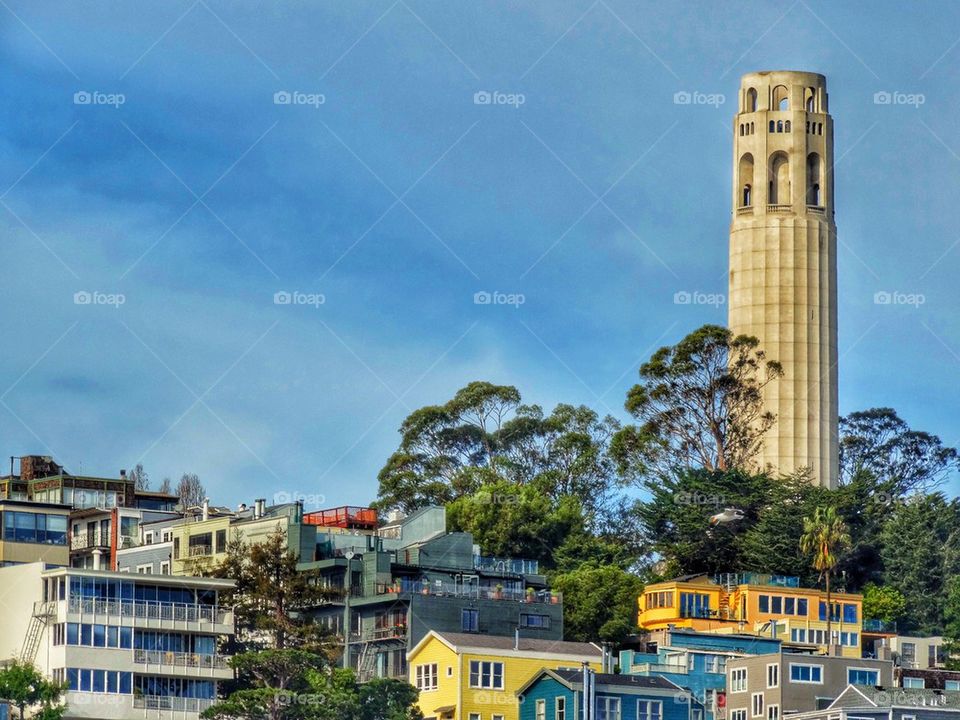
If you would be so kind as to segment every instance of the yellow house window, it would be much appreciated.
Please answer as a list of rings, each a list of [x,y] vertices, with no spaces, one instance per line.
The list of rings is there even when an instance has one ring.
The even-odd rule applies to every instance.
[[[471,688],[488,689],[503,689],[503,662],[481,661],[470,661],[470,676],[469,683]]]
[[[438,686],[438,667],[436,663],[426,664],[416,666],[415,671],[415,685],[418,690],[423,691],[427,691],[436,690]]]

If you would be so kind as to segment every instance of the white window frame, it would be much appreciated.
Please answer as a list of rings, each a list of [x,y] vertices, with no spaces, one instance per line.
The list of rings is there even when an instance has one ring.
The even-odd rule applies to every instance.
[[[876,668],[872,668],[848,666],[846,670],[847,675],[846,676],[847,684],[850,685],[855,684],[851,681],[850,672],[860,672],[875,673],[877,682],[873,684],[874,686],[880,684],[880,671]]]
[[[945,680],[945,685],[944,689],[947,691],[960,691],[960,680]]]
[[[566,704],[565,702],[566,698],[562,696],[557,696],[555,699],[555,720],[566,720]]]
[[[546,699],[537,699],[535,706],[535,720],[546,720]]]
[[[779,687],[779,670],[780,666],[779,663],[766,664],[766,687],[770,689]]]
[[[780,716],[778,704],[772,704],[767,706],[766,711],[766,716],[767,720],[779,720]]]
[[[751,717],[764,717],[764,710],[765,702],[764,693],[762,692],[755,692],[751,694]]]
[[[137,565],[136,570],[137,574],[153,575],[153,563],[146,564]]]
[[[620,696],[601,695],[596,697],[595,713],[594,718],[599,718],[600,714],[599,706],[602,700],[605,706],[604,715],[606,720],[621,720],[622,716],[622,704]],[[615,708],[615,712],[611,714],[611,708]]]
[[[160,575],[171,575],[170,560],[160,561]]]
[[[469,673],[469,688],[475,689],[504,690],[504,665],[501,661],[471,660],[468,667]],[[489,679],[489,684],[485,684],[484,664],[489,666],[489,671],[486,675]],[[474,665],[478,665],[476,675],[477,679],[474,685]],[[499,666],[499,674],[494,670]]]
[[[730,693],[741,693],[747,691],[748,675],[748,670],[744,667],[730,669]]]
[[[907,676],[902,678],[902,687],[906,689],[925,689],[925,679],[921,677],[911,677]],[[915,684],[908,685],[907,682],[910,681],[919,681],[920,685],[913,685]]]
[[[748,712],[746,708],[739,708],[728,711],[730,712],[730,720],[747,720],[747,716]]]
[[[436,691],[438,688],[438,667],[437,663],[428,663],[416,665],[414,669],[415,685],[419,691],[423,692]]]
[[[794,684],[806,684],[823,685],[823,665],[810,663],[789,663],[789,681]],[[794,680],[792,671],[794,667],[804,667],[811,668],[811,679],[813,675],[812,670],[814,668],[819,669],[820,677],[819,681],[811,680]]]
[[[658,709],[656,715],[657,720],[663,720],[663,705],[662,701],[643,698],[637,699],[636,714],[636,720],[653,720],[654,715],[651,711],[655,705]],[[641,701],[647,703],[648,710],[646,714],[641,715],[640,708]]]

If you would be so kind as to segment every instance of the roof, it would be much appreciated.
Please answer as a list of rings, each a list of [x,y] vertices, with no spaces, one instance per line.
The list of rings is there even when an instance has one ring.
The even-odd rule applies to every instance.
[[[657,694],[666,692],[671,694],[682,693],[689,693],[689,691],[661,676],[649,676],[622,674],[594,673],[595,685],[626,690],[647,690]],[[559,668],[554,670],[545,668],[536,674],[517,691],[517,695],[522,695],[540,679],[545,675],[553,678],[565,685],[572,690],[582,687],[583,675],[582,669]]]
[[[533,653],[549,655],[556,657],[569,656],[577,659],[584,658],[599,661],[603,655],[600,647],[591,643],[538,639],[521,637],[515,648],[515,636],[499,636],[476,634],[429,631],[407,655],[412,656],[430,639],[435,638],[457,652],[467,652],[471,650],[486,651],[498,651],[505,654],[526,654]]]
[[[605,674],[597,673],[594,677],[597,685],[640,687],[655,689],[676,690],[678,686],[663,677],[617,674]],[[568,669],[558,669],[553,673],[566,681],[574,683],[582,681],[582,672]]]

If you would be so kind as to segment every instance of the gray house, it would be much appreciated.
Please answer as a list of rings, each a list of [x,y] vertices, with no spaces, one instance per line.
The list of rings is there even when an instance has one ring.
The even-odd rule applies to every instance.
[[[786,714],[808,712],[826,708],[851,685],[872,687],[880,685],[891,686],[893,678],[893,662],[882,660],[785,652],[781,653],[730,658],[727,663],[727,689],[726,702],[727,720],[778,720]]]
[[[960,693],[887,687],[877,687],[873,688],[848,686],[833,703],[823,710],[802,713],[791,716],[791,720],[960,720]]]

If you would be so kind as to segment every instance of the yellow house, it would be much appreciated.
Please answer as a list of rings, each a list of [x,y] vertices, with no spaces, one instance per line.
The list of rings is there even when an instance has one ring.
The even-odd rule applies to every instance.
[[[596,645],[587,643],[469,634],[431,631],[408,652],[409,682],[420,690],[419,706],[426,720],[518,720],[519,710],[516,692],[544,668],[581,668],[585,662],[597,671],[601,670],[602,650]]]
[[[752,632],[780,638],[784,643],[803,646],[826,651],[828,643],[826,592],[820,589],[799,587],[799,578],[755,573],[732,573],[713,576],[703,574],[685,576],[664,582],[648,585],[638,599],[638,625],[645,630],[663,629],[671,626],[715,633]],[[831,593],[833,644],[840,645],[843,657],[860,657],[863,628],[862,595],[835,592]]]

